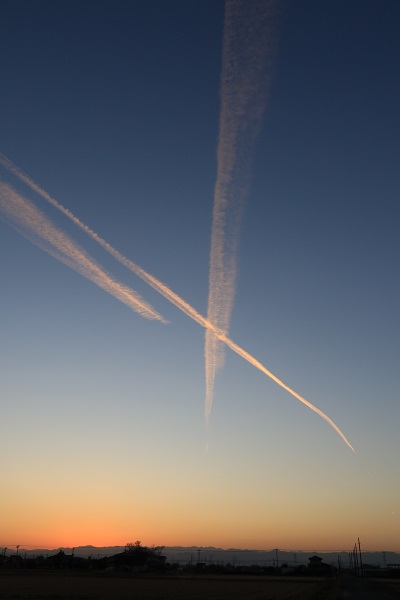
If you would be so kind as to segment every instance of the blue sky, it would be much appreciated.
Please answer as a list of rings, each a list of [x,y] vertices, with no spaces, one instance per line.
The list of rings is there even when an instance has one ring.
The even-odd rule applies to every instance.
[[[229,336],[337,423],[356,450],[355,456],[329,425],[228,349],[225,366],[217,377],[209,430],[204,425],[204,330],[116,261],[39,196],[1,166],[0,177],[37,206],[112,275],[141,294],[170,324],[148,321],[26,240],[4,221],[0,220],[2,412],[0,441],[6,494],[3,500],[5,543],[40,545],[123,544],[133,538],[152,543],[295,549],[351,549],[359,536],[367,550],[398,550],[400,505],[398,477],[399,239],[399,25],[400,7],[396,1],[278,2],[277,47],[262,130],[252,153],[252,175],[241,225],[235,301]],[[27,1],[2,2],[1,36],[0,150],[52,196],[118,250],[178,293],[202,314],[207,312],[209,256],[219,119],[219,93],[224,3],[215,0],[111,2]],[[63,523],[53,507],[63,506]]]

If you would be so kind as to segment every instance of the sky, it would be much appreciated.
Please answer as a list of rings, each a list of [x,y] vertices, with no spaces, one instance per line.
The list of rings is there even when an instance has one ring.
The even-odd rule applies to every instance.
[[[237,21],[224,21],[225,5],[221,0],[85,0],[3,0],[0,9],[0,153],[1,394],[0,447],[1,457],[0,546],[48,547],[121,545],[138,539],[147,545],[185,545],[288,550],[350,550],[359,536],[364,550],[400,551],[399,404],[399,195],[400,5],[394,0],[317,0],[228,3]],[[187,303],[194,312],[215,325],[205,345],[205,328],[118,260],[84,231],[84,226]],[[223,357],[224,335],[334,422],[355,452],[329,423],[228,346]],[[217,229],[223,266],[218,275],[212,274]],[[265,28],[244,36],[241,26],[248,22]],[[28,176],[24,182],[7,159]]]

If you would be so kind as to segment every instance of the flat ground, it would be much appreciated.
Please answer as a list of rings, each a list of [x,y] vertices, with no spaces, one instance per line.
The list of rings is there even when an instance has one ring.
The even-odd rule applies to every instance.
[[[0,600],[385,600],[400,599],[400,581],[380,580],[361,580],[350,577],[322,579],[318,578],[286,578],[255,576],[215,576],[143,577],[100,573],[82,574],[64,572],[12,571],[0,570]]]
[[[241,576],[161,577],[147,577],[68,573],[0,571],[0,600],[148,600],[338,600],[343,597],[339,579],[297,578],[277,578]]]
[[[343,600],[391,600],[400,598],[400,579],[369,579],[357,578],[349,576],[344,576],[342,580]]]

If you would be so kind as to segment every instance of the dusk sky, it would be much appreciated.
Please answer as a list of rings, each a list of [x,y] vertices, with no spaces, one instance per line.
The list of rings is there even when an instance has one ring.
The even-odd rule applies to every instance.
[[[0,154],[1,391],[0,448],[1,457],[0,546],[47,547],[122,545],[140,539],[144,545],[184,545],[315,551],[350,550],[359,536],[365,550],[400,551],[400,392],[399,161],[400,117],[400,3],[396,0],[234,0],[226,4],[233,20],[225,19],[223,0],[2,0],[0,7]],[[354,449],[324,419],[228,347],[223,365],[223,343],[201,326],[87,235],[79,222],[182,299],[314,407],[333,421]],[[226,267],[219,283],[210,275],[210,250],[217,229]],[[216,225],[216,203],[225,201],[226,228]],[[56,207],[68,209],[75,222]]]

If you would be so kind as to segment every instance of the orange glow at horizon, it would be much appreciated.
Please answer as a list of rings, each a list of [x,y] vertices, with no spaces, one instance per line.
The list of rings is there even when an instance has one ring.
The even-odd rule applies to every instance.
[[[378,551],[382,549],[398,551],[398,537],[392,521],[384,516],[379,528],[374,521],[367,525],[363,515],[359,516],[358,497],[353,494],[353,501],[347,506],[348,499],[344,491],[328,490],[324,502],[316,499],[314,503],[305,491],[298,495],[296,507],[289,489],[283,488],[280,503],[276,505],[273,496],[268,504],[259,500],[261,488],[249,497],[246,488],[236,497],[225,497],[220,508],[216,510],[212,497],[207,503],[207,494],[200,491],[199,503],[195,505],[195,495],[179,498],[179,490],[168,499],[162,486],[158,494],[155,483],[136,500],[120,498],[118,492],[105,497],[87,494],[84,488],[76,494],[65,495],[65,489],[49,497],[37,494],[28,503],[23,497],[2,502],[2,513],[10,516],[2,528],[0,546],[36,547],[45,549],[68,548],[90,545],[97,547],[120,546],[140,540],[143,545],[188,546],[269,550],[273,548],[303,551],[343,551],[358,536],[362,537],[364,550]],[[202,514],[198,509],[203,504],[205,509]]]

